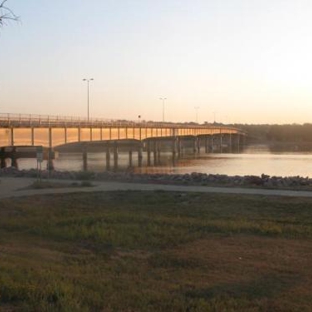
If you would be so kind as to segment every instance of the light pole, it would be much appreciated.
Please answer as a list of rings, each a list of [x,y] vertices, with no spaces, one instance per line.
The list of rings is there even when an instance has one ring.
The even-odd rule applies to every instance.
[[[162,100],[163,108],[163,123],[165,120],[165,100],[168,98],[160,98],[161,102]]]
[[[95,79],[91,78],[88,79],[85,78],[82,80],[87,82],[87,119],[89,122],[90,116],[90,104],[89,106],[90,102],[90,81],[92,81]]]
[[[198,123],[198,111],[200,107],[196,106],[198,107],[194,107],[194,108],[196,111],[196,123]]]

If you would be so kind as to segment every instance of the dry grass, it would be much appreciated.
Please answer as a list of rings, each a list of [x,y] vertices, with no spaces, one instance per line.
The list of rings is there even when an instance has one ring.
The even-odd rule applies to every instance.
[[[7,311],[301,311],[312,311],[312,203],[310,199],[245,196],[151,192],[113,192],[29,197],[0,201],[0,311]]]

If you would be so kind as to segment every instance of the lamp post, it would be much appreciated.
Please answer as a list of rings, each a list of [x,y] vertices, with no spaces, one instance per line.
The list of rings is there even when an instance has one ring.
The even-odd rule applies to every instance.
[[[88,122],[90,118],[90,81],[92,81],[95,79],[91,78],[88,79],[85,78],[82,80],[87,82],[87,118]]]
[[[163,108],[163,123],[165,120],[165,100],[168,98],[160,98],[161,102],[162,100]]]
[[[200,107],[196,106],[198,107],[194,107],[194,108],[196,111],[196,123],[198,123],[198,111]]]

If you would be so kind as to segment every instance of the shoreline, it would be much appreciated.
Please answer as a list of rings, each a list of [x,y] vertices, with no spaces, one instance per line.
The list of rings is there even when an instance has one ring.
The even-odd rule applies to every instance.
[[[174,185],[207,186],[237,187],[244,188],[299,190],[312,190],[312,178],[296,176],[289,177],[271,176],[264,174],[257,176],[253,175],[239,176],[230,176],[222,174],[210,174],[195,172],[188,174],[142,174],[130,172],[115,172],[111,171],[99,172],[67,171],[49,171],[45,170],[41,172],[41,179],[45,180],[50,179],[80,181],[103,181],[135,183],[162,184]],[[0,169],[0,177],[35,178],[39,178],[37,169],[19,170],[13,167]]]

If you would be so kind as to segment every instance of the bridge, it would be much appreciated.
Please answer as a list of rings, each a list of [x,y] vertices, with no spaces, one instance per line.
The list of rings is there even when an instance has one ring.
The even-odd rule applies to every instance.
[[[35,148],[39,146],[50,152],[45,154],[52,168],[53,150],[64,147],[74,146],[82,151],[85,167],[88,150],[96,147],[106,152],[107,167],[110,167],[110,153],[113,152],[115,166],[118,160],[118,149],[128,144],[135,148],[129,148],[129,162],[132,163],[132,149],[137,150],[139,165],[142,158],[142,150],[146,149],[148,160],[154,151],[154,161],[162,149],[170,147],[174,157],[182,153],[183,147],[192,144],[194,151],[200,151],[201,146],[205,146],[205,152],[212,151],[218,146],[222,151],[225,141],[232,151],[232,143],[240,144],[240,138],[244,138],[246,134],[241,130],[236,128],[213,124],[178,123],[160,122],[130,121],[122,120],[94,119],[57,116],[14,114],[0,114],[0,148],[1,167],[5,164],[4,158],[8,157],[15,161],[16,157],[12,156],[18,148],[21,156],[22,148],[31,147]],[[5,152],[9,148],[10,154]]]

